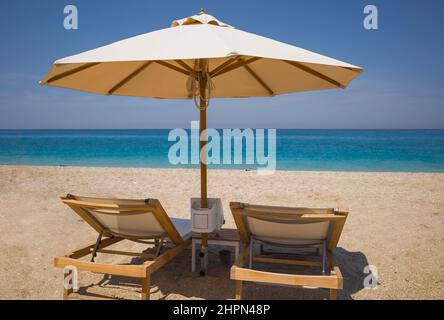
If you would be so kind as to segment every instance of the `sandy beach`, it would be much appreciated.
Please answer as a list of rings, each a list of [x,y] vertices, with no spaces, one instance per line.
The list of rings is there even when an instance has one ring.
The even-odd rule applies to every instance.
[[[344,207],[350,209],[350,214],[335,256],[344,276],[344,289],[339,294],[338,299],[444,299],[444,174],[406,173],[287,172],[282,171],[270,176],[258,176],[256,172],[209,170],[209,196],[222,198],[226,219],[226,227],[235,227],[228,206],[230,200],[260,204],[317,207]],[[96,241],[96,233],[57,198],[64,193],[109,197],[142,198],[158,198],[171,217],[189,217],[189,198],[199,195],[199,174],[198,170],[172,169],[137,169],[58,167],[0,166],[0,299],[60,299],[62,295],[62,271],[53,267],[53,257]],[[219,265],[217,254],[221,247],[211,247],[210,268],[208,277],[202,278],[190,271],[191,250],[187,250],[171,263],[154,275],[151,290],[153,299],[228,299],[234,297],[234,283],[229,280],[229,268]],[[120,277],[108,278],[98,274],[80,273],[81,290],[92,293],[99,293],[121,298],[138,299],[140,289],[133,280]],[[244,294],[245,299],[322,299],[328,296],[327,290],[314,290],[246,284]],[[374,265],[378,269],[379,283],[378,289],[363,289],[364,269],[368,265]],[[128,249],[141,245],[125,244]]]

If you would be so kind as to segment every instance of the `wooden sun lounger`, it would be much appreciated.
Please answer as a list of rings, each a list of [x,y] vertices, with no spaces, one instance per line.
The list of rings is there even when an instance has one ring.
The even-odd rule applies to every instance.
[[[231,269],[231,279],[236,281],[236,299],[242,299],[242,285],[244,281],[282,285],[323,288],[330,289],[330,299],[336,299],[337,290],[343,288],[343,280],[340,270],[335,264],[333,257],[333,253],[336,247],[348,214],[347,210],[331,209],[289,208],[283,207],[263,206],[231,202],[230,207],[242,241],[245,246],[239,257]],[[271,255],[254,255],[254,244],[261,244],[261,252],[265,243],[275,247],[300,248],[315,248],[317,253],[321,253],[317,260],[300,258],[298,260],[285,258],[276,258]],[[256,270],[252,267],[254,262],[261,263],[280,264],[319,268],[319,274],[298,274],[278,273]]]
[[[150,282],[151,274],[169,262],[186,248],[191,242],[191,225],[189,220],[181,219],[170,219],[158,200],[154,199],[139,200],[107,199],[67,195],[60,198],[94,229],[99,233],[96,243],[90,245],[54,259],[55,266],[59,268],[74,267],[78,270],[137,278],[141,279],[142,286],[141,293],[141,298],[147,301],[150,297]],[[112,250],[106,248],[124,240],[128,240],[146,244],[154,245],[156,249],[154,254],[141,253]],[[112,264],[98,263],[94,261],[98,253],[139,257],[144,261],[139,265],[131,264]],[[64,288],[63,298],[67,299],[74,290]],[[72,275],[70,270],[64,273],[65,280]],[[91,261],[79,260],[89,255],[91,256]],[[164,246],[172,243],[172,247]]]

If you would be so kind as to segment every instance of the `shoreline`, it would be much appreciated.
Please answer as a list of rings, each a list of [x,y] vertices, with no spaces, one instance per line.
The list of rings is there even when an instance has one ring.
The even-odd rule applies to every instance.
[[[87,168],[96,169],[111,169],[124,170],[128,169],[141,170],[163,170],[198,171],[201,169],[197,168],[171,167],[131,167],[109,166],[88,166],[78,165],[80,166],[72,165],[40,165],[18,164],[0,164],[0,168],[5,167],[32,168],[74,168],[89,169]],[[278,169],[274,172],[308,173],[321,173],[366,174],[433,174],[444,175],[444,171],[355,171],[333,170],[299,170]],[[256,169],[241,169],[237,168],[233,169],[215,168],[208,167],[208,171],[235,172],[256,172]]]

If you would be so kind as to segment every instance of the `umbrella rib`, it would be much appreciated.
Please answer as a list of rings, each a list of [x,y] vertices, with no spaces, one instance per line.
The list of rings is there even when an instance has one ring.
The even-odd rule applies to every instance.
[[[342,67],[340,68],[344,69],[358,73],[361,73],[362,71],[362,69],[353,68],[349,67]]]
[[[246,65],[242,66],[247,70],[250,75],[272,96],[275,95],[272,89],[257,75],[257,73],[252,70],[250,66]]]
[[[62,73],[51,78],[46,81],[48,84],[61,79],[67,77],[71,75],[85,70],[100,64],[100,62],[97,62],[93,63],[88,63],[75,68],[68,71]]]
[[[185,69],[190,73],[193,73],[194,72],[193,68],[191,68],[188,64],[181,60],[175,60],[175,62],[182,66]]]
[[[215,75],[224,68],[231,64],[232,62],[236,61],[237,58],[231,58],[221,64],[210,72],[210,76],[213,77]]]
[[[305,72],[315,76],[340,88],[345,88],[345,86],[339,82],[315,70],[311,68],[295,61],[281,60],[295,67],[304,71]]]
[[[190,75],[190,72],[187,71],[181,68],[169,63],[165,62],[166,61],[157,60],[155,62],[163,66],[178,72],[188,76]]]
[[[110,95],[111,95],[116,91],[118,90],[124,85],[135,77],[149,66],[152,62],[153,61],[149,61],[144,63],[126,77],[122,80],[120,81],[109,90],[107,94]]]
[[[254,57],[247,60],[241,60],[234,63],[223,69],[219,72],[217,74],[213,75],[213,78],[221,75],[239,68],[243,66],[247,65],[261,59],[260,57]]]

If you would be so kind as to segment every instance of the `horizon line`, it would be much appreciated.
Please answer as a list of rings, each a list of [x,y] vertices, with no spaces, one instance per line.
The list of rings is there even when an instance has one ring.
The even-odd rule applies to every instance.
[[[378,131],[403,131],[426,130],[444,130],[444,128],[276,128],[254,127],[243,127],[233,128],[222,127],[218,128],[206,128],[209,129],[214,129],[218,130],[229,129],[235,130],[233,129],[263,129],[270,130],[268,129],[285,130],[344,130],[355,131],[359,130]],[[0,131],[53,131],[68,130],[75,131],[88,130],[95,131],[106,130],[127,131],[132,130],[136,131],[145,130],[172,130],[180,127],[171,127],[169,128],[0,128]],[[191,128],[182,128],[180,129],[191,130]]]

